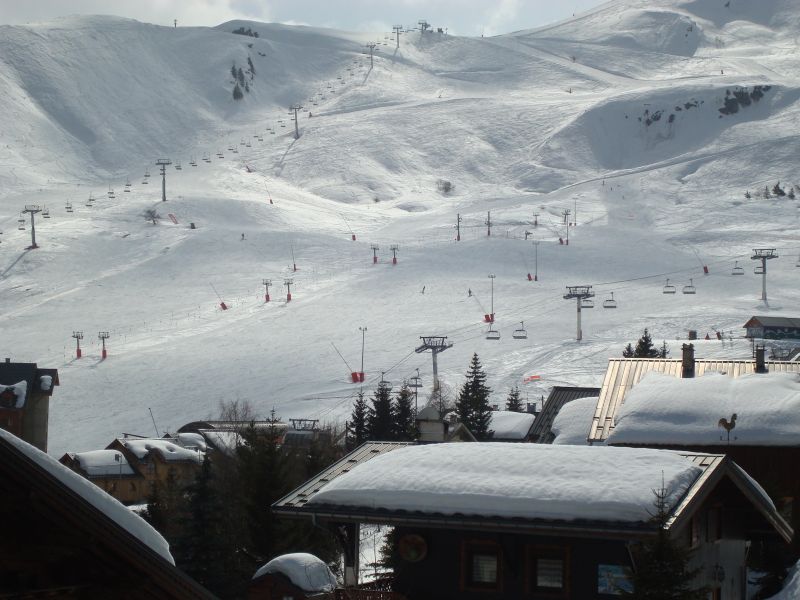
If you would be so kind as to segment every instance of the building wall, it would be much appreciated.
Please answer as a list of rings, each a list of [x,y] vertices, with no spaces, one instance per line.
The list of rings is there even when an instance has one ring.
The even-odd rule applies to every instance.
[[[564,538],[433,529],[413,529],[397,527],[396,539],[400,545],[405,535],[420,535],[427,545],[427,556],[418,562],[408,562],[399,558],[395,570],[395,590],[412,599],[429,598],[460,600],[504,598],[535,599],[610,599],[618,596],[599,592],[601,571],[607,578],[630,567],[632,563],[624,540]],[[469,581],[470,558],[476,553],[480,554],[485,548],[488,553],[499,552],[498,585],[494,588],[483,589]],[[559,590],[536,588],[536,563],[537,557],[547,560],[562,557],[566,565],[563,589]]]
[[[20,438],[23,438],[23,410],[14,408],[0,408],[0,428],[9,432]]]
[[[24,410],[25,414],[23,425],[23,439],[41,450],[47,452],[49,407],[49,395],[38,393],[31,393],[26,402]]]

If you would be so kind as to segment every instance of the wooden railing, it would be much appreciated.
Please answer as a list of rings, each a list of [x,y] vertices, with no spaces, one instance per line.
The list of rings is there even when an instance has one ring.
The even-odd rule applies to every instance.
[[[353,587],[336,589],[334,592],[334,600],[407,600],[402,594],[392,591],[393,578],[383,578],[368,582]]]

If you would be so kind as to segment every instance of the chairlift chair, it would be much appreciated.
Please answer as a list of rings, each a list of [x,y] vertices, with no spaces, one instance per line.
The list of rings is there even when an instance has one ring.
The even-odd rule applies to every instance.
[[[689,285],[685,285],[682,290],[682,293],[687,295],[692,294],[696,294],[696,289],[694,285],[693,286],[693,281],[690,277],[690,281]]]
[[[175,165],[175,169],[178,170],[182,170],[182,167],[180,161],[176,161]]]
[[[232,151],[232,153],[237,154],[239,153],[238,149],[234,147]]]
[[[249,148],[252,147],[250,141],[248,140],[246,144],[244,145]]]
[[[149,170],[150,169],[146,169],[145,171],[144,178],[148,178],[150,177]]]
[[[197,163],[194,157],[192,157],[189,164],[190,164],[190,166],[196,167],[197,165]]]
[[[581,308],[583,309],[587,309],[594,308],[594,302],[592,299],[588,298],[583,298],[581,301]]]
[[[754,270],[754,272],[756,275],[760,275],[764,274],[764,269],[763,265],[757,265]]]
[[[675,294],[676,292],[676,288],[674,285],[670,284],[670,280],[671,279],[667,278],[666,283],[663,288],[663,294]]]
[[[25,220],[24,218],[20,218],[19,220],[18,218],[18,230],[24,230],[26,229],[25,224]]]
[[[492,324],[490,326],[486,334],[486,339],[489,340],[500,340],[501,336],[499,331],[494,329]]]
[[[610,291],[610,298],[604,300],[603,305],[602,305],[604,309],[616,309],[617,307],[617,303],[615,299],[614,298],[614,293]]]
[[[744,268],[738,265],[738,261],[735,261],[735,264],[732,270],[731,275],[736,276],[740,275],[744,275]]]
[[[412,376],[409,380],[406,386],[413,389],[417,389],[422,387],[421,377],[417,376]]]
[[[524,323],[522,320],[520,323],[520,327],[514,330],[511,336],[515,339],[527,339],[527,332],[524,327]]]
[[[49,209],[45,207],[42,212],[42,217],[48,219],[50,218],[50,214]]]
[[[125,188],[129,188],[131,187],[131,183],[129,178],[127,178],[126,181]],[[128,191],[130,190],[125,190]]]
[[[73,208],[71,202],[66,202],[65,207],[66,212],[71,213],[73,212]]]

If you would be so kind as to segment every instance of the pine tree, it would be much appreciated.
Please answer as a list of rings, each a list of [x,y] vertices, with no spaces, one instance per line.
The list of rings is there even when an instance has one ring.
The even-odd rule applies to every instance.
[[[505,409],[508,411],[519,412],[524,412],[524,408],[520,396],[520,392],[519,388],[516,384],[510,391],[506,401]]]
[[[669,354],[669,348],[665,340],[662,340],[662,345],[660,349],[659,350],[658,357],[663,358],[667,358]]]
[[[794,200],[796,196],[795,197],[795,192],[793,187],[792,187],[787,194],[787,197],[790,199]]]
[[[229,597],[237,587],[235,569],[231,568],[236,552],[234,542],[227,534],[223,519],[225,509],[218,491],[215,487],[211,462],[207,454],[194,482],[185,489],[187,508],[183,531],[174,548],[174,553],[177,565],[188,574],[217,595]]]
[[[256,73],[251,57],[248,56],[248,63],[251,75],[251,80]]]
[[[413,406],[413,395],[410,389],[404,384],[396,396],[394,414],[394,435],[393,439],[400,441],[412,441],[417,438],[415,422],[415,416]]]
[[[244,87],[245,87],[245,91],[249,93],[250,89],[249,87],[249,83],[247,82],[245,82]]]
[[[368,408],[367,423],[368,439],[379,441],[390,441],[394,439],[394,412],[391,399],[391,387],[385,382],[381,381],[372,399],[372,406]]]
[[[239,67],[237,71],[237,79],[240,86],[244,86],[245,82],[244,73],[241,67]]]
[[[148,498],[147,507],[141,516],[172,544],[180,535],[180,525],[183,521],[186,507],[183,491],[178,484],[174,472],[169,469],[165,483],[156,481],[153,485],[151,492]]]
[[[630,344],[629,342],[623,351],[622,356],[626,358],[633,358],[635,353],[635,351],[631,343]]]
[[[233,92],[233,96],[234,100],[240,100],[243,98],[243,94],[241,89],[238,83],[234,86]]]
[[[634,561],[636,570],[633,576],[633,592],[624,592],[622,596],[638,600],[704,600],[707,596],[707,590],[692,588],[692,582],[700,569],[689,569],[691,552],[672,539],[666,526],[670,515],[669,507],[666,500],[667,489],[653,490],[656,497],[654,504],[656,511],[651,521],[657,528],[656,537],[641,544],[633,549]]]
[[[780,182],[777,182],[773,188],[772,191],[775,196],[781,197],[786,195],[785,191],[780,187]]]
[[[764,191],[764,198],[768,198],[772,196],[771,195],[768,186],[765,186]]]
[[[231,75],[234,80],[235,82],[237,78],[237,72],[236,68],[235,63],[234,63],[231,68]]]
[[[629,342],[622,354],[624,358],[655,358],[661,356],[662,352],[669,352],[665,342],[662,345],[661,349],[655,347],[647,328],[645,328],[642,337],[638,339],[634,349]]]
[[[347,433],[347,447],[351,450],[368,440],[368,430],[367,423],[368,407],[363,392],[359,392],[353,407]]]
[[[486,375],[483,370],[476,352],[472,358],[468,371],[466,375],[467,379],[462,387],[456,402],[456,413],[459,419],[479,441],[491,438],[493,432],[489,430],[491,419],[491,408],[489,404],[489,396],[492,390],[485,385]]]

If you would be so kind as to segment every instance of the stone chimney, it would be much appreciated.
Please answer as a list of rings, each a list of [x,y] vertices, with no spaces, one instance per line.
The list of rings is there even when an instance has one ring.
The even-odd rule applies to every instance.
[[[767,371],[765,364],[765,346],[756,346],[755,351],[755,373],[766,373]]]
[[[694,348],[693,344],[682,344],[682,378],[689,378],[694,377],[695,371],[695,367]]]

